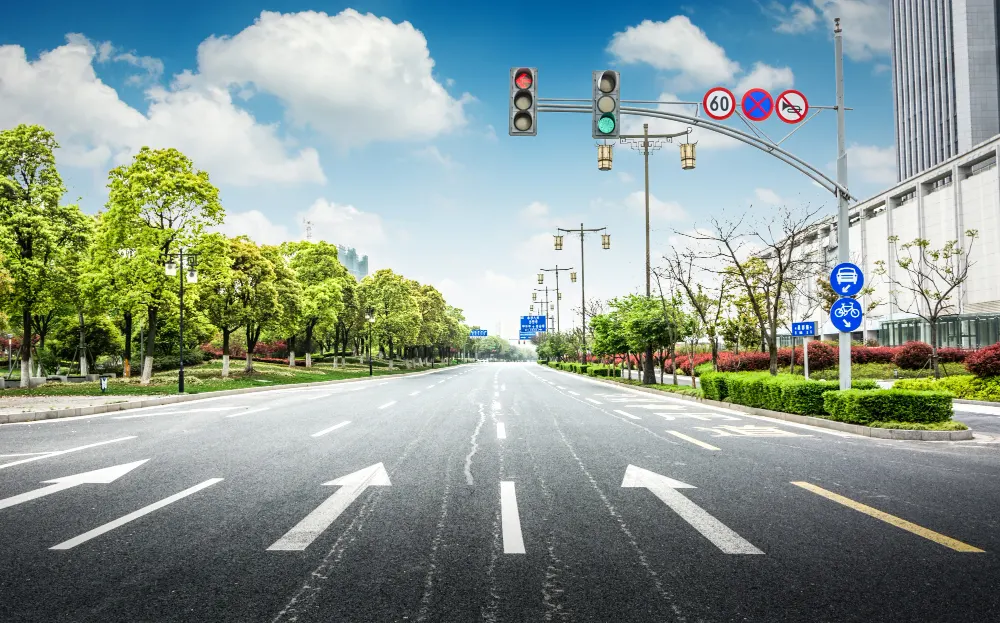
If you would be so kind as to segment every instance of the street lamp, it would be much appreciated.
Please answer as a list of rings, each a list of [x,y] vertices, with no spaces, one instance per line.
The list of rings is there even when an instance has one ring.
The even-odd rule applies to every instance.
[[[575,272],[571,272],[570,274],[570,278],[572,283],[576,283],[577,279],[577,273]]]
[[[177,254],[167,254],[167,261],[164,266],[165,274],[170,277],[178,275],[178,267],[180,271],[179,289],[179,360],[178,393],[184,393],[184,340],[183,336],[184,302],[184,285],[185,281],[184,274],[184,262],[187,257],[189,264],[189,268],[187,272],[187,279],[192,283],[197,283],[197,274],[195,270],[199,253],[186,253],[182,246]],[[178,262],[176,264],[173,258],[177,258]]]
[[[540,273],[537,276],[537,280],[538,284],[543,284],[544,282],[544,274]]]
[[[537,299],[537,292],[532,292],[532,301],[536,301]]]
[[[585,229],[582,222],[579,229],[571,229],[557,228],[557,231],[569,233],[578,234],[581,241],[581,268],[580,272],[581,292],[581,303],[582,325],[581,330],[583,358],[586,362],[586,310],[585,287],[584,248],[584,239],[586,233],[605,232],[607,227],[589,229]],[[602,248],[606,250],[610,249],[610,234],[602,233]],[[576,272],[570,274],[572,283],[576,281]]]
[[[375,311],[374,307],[369,307],[366,312],[366,318],[368,325],[368,340],[369,368],[370,376],[373,376],[372,349],[372,330],[375,320]]]
[[[613,145],[609,144],[605,144],[603,145],[598,145],[598,167],[600,171],[608,171],[612,169],[613,155]]]
[[[602,247],[605,251],[610,249],[610,235],[606,234],[602,234]]]
[[[695,154],[695,147],[696,143],[684,143],[680,145],[680,151],[682,167],[683,170],[690,170],[695,168],[696,157]]]
[[[563,250],[563,235],[554,235],[554,242],[555,250]]]

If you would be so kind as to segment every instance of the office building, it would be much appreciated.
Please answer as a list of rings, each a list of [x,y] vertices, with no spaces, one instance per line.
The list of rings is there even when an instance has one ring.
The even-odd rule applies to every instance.
[[[897,181],[906,180],[969,150],[1000,133],[1000,63],[998,59],[998,35],[1000,0],[891,0],[893,94],[895,113]]]
[[[359,257],[355,249],[346,247],[341,245],[337,245],[339,260],[356,279],[361,280],[368,275],[368,255]]]

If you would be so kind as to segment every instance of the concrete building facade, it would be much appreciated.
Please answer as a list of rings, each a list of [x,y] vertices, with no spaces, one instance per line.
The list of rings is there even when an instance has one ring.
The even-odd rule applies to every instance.
[[[337,245],[339,260],[356,279],[361,280],[368,275],[368,255],[359,257],[355,249],[346,247],[341,245]]]
[[[1000,50],[998,46],[1000,0],[891,0],[893,93],[895,120],[897,179],[901,181],[920,174],[1000,133]]]

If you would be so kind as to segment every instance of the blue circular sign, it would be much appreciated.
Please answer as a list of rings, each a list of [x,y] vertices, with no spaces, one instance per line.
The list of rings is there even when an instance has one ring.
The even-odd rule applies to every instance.
[[[745,116],[754,121],[763,121],[767,119],[773,111],[773,101],[772,97],[766,90],[758,88],[754,88],[747,91],[744,95],[741,102],[741,107]]]
[[[863,311],[859,302],[854,299],[845,297],[837,300],[833,305],[830,312],[830,319],[833,325],[841,332],[852,332],[860,329],[862,324],[863,316]]]
[[[860,268],[856,265],[850,262],[847,262],[836,265],[833,269],[830,276],[830,282],[832,287],[837,294],[842,297],[856,295],[862,290],[864,283],[864,276]]]

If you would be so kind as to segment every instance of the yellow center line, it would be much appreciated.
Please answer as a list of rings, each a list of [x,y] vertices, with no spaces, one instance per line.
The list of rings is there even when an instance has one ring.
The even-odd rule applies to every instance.
[[[689,436],[674,430],[665,430],[670,434],[689,442],[709,450],[719,451],[721,449],[714,446]]]
[[[976,553],[984,553],[984,550],[975,547],[910,522],[861,503],[842,496],[807,482],[799,481],[794,481],[790,483],[826,498],[917,535],[945,546],[959,552]]]

